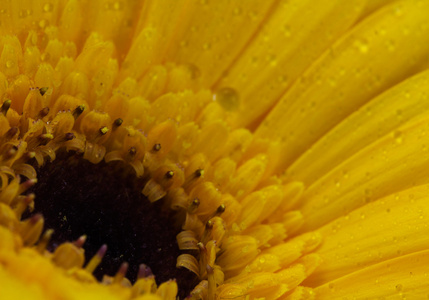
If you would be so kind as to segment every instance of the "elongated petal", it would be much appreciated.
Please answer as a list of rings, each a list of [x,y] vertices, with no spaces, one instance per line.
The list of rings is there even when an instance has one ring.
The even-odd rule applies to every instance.
[[[216,86],[221,87],[231,87],[239,92],[241,104],[238,109],[239,113],[231,116],[231,123],[235,126],[247,126],[265,114],[313,61],[323,53],[331,43],[347,30],[356,20],[363,6],[363,1],[359,0],[347,1],[340,1],[324,0],[315,2],[310,0],[295,0],[291,1],[280,1],[273,11],[269,19],[241,56],[227,72],[225,77]],[[312,18],[305,18],[307,14]]]
[[[383,262],[356,272],[332,282],[327,283],[315,289],[316,295],[316,299],[378,299],[382,298],[387,299],[426,299],[429,292],[429,286],[427,283],[427,266],[429,263],[429,249],[423,251],[414,253]]]
[[[427,121],[429,113],[425,112],[364,149],[343,163],[316,182],[304,193],[301,210],[306,221],[301,230],[305,231],[318,227],[367,203],[399,191],[427,182],[429,175],[429,160],[427,154],[425,135],[428,129]]]
[[[209,86],[213,84],[242,50],[251,38],[255,31],[266,18],[269,11],[275,1],[243,0],[236,1],[222,0],[210,1],[208,0],[198,1],[194,12],[186,16],[191,24],[187,29],[180,40],[175,41],[174,47],[171,47],[166,59],[195,65],[201,72],[203,86]]]
[[[307,281],[307,285],[318,286],[378,262],[394,258],[399,255],[403,255],[427,249],[429,242],[428,214],[429,185],[425,184],[402,191],[364,206],[357,210],[326,225],[320,229],[324,243],[315,251],[322,257],[323,263]]]
[[[287,176],[298,180],[302,180],[306,185],[310,185],[317,179],[327,173],[342,162],[363,148],[417,115],[422,113],[429,108],[429,71],[425,71],[399,84],[371,101],[335,127],[308,150],[287,170]]]
[[[321,57],[289,91],[261,124],[256,132],[257,136],[279,138],[288,145],[277,170],[281,170],[292,162],[302,152],[345,117],[375,96],[391,86],[424,68],[428,64],[429,38],[429,26],[427,16],[429,8],[429,2],[423,1],[404,1],[396,2],[373,15],[357,26],[348,34]]]

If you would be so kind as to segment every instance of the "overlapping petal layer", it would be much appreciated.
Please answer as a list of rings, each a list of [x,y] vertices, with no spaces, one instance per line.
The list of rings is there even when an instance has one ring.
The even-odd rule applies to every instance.
[[[0,287],[11,297],[82,299],[175,299],[178,285],[171,280],[157,286],[153,277],[144,275],[131,287],[122,270],[98,284],[91,274],[103,256],[98,254],[84,266],[82,240],[64,244],[51,253],[45,249],[51,233],[43,230],[44,219],[40,214],[21,221],[23,211],[37,203],[37,195],[21,195],[37,182],[34,167],[56,159],[58,151],[74,151],[93,164],[123,162],[131,167],[137,177],[145,179],[142,192],[150,202],[159,202],[181,214],[177,243],[183,253],[177,257],[177,265],[197,275],[199,282],[189,296],[193,299],[306,299],[427,297],[427,235],[429,164],[427,152],[428,113],[429,14],[429,2],[415,0],[291,1],[126,1],[91,0],[19,1],[0,2],[0,103],[0,236]],[[56,281],[46,286],[47,277]],[[21,182],[20,175],[29,179]]]

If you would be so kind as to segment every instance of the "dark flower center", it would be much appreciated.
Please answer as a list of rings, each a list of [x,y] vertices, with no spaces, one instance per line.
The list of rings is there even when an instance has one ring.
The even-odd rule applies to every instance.
[[[93,164],[81,158],[81,155],[59,154],[54,162],[49,162],[37,170],[39,182],[28,192],[33,192],[36,196],[34,213],[42,213],[45,219],[45,229],[52,228],[54,233],[47,249],[53,251],[63,242],[76,240],[82,235],[86,235],[87,239],[84,246],[87,263],[104,243],[109,247],[102,262],[93,274],[100,281],[104,274],[114,275],[124,261],[129,263],[127,278],[132,282],[136,281],[139,265],[143,263],[150,267],[158,284],[171,279],[177,279],[180,299],[186,297],[197,283],[197,277],[187,270],[176,268],[176,258],[180,255],[175,236],[180,232],[180,224],[174,221],[178,219],[173,211],[163,208],[163,199],[152,204],[141,192],[145,179],[137,179],[131,168],[122,163],[105,163]]]

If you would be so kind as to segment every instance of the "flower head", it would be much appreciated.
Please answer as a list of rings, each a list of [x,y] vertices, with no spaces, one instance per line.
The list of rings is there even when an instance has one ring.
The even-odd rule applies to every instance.
[[[333,0],[245,1],[175,1],[43,0],[0,3],[0,247],[0,293],[7,299],[231,299],[317,299],[427,296],[427,184],[429,179],[426,138],[428,113],[429,2],[413,0],[391,1]]]

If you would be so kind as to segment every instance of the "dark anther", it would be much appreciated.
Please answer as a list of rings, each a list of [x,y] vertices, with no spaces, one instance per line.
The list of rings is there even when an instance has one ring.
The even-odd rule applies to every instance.
[[[153,147],[153,151],[158,152],[161,148],[161,144],[157,143],[159,144],[155,144]]]
[[[43,87],[39,89],[39,91],[41,95],[41,96],[45,96],[44,95],[47,91],[49,88],[47,87]]]
[[[192,213],[191,214],[195,212],[198,208],[200,204],[200,200],[198,198],[194,198],[190,204],[188,208],[188,213]]]
[[[221,204],[217,209],[217,214],[221,214],[225,211],[225,207],[226,208],[224,204]]]
[[[166,172],[165,176],[168,180],[169,179],[173,178],[174,174],[174,172],[170,170],[171,171]]]
[[[9,99],[5,101],[4,101],[1,107],[1,110],[2,114],[6,116],[7,112],[9,109],[11,105],[11,100]]]
[[[114,129],[121,126],[123,122],[124,121],[120,118],[117,118],[115,121],[114,119],[113,126]]]
[[[207,220],[206,227],[208,229],[212,229],[214,224],[213,225],[213,221],[209,220],[208,222]]]
[[[192,205],[196,207],[198,207],[200,203],[200,200],[197,198],[196,198],[192,201]]]
[[[75,138],[75,135],[71,132],[67,133],[65,135],[65,140],[71,140]]]
[[[100,134],[103,135],[108,134],[106,133],[110,130],[105,126],[103,128],[102,126],[99,130]]]
[[[188,212],[191,213],[195,212],[195,210],[199,207],[200,203],[200,200],[198,198],[194,198],[188,208]]]
[[[79,107],[78,105],[74,111],[73,110],[73,115],[76,120],[81,114],[82,114],[85,109],[85,106],[83,105],[79,105]]]
[[[198,178],[203,176],[204,174],[204,169],[197,169],[195,172],[195,176]]]
[[[128,152],[131,156],[135,156],[137,152],[137,149],[135,147],[131,147],[128,151]]]
[[[39,117],[42,118],[46,116],[46,114],[47,116],[50,110],[49,107],[44,107],[39,113]]]

